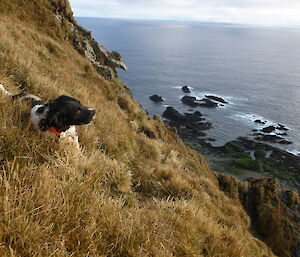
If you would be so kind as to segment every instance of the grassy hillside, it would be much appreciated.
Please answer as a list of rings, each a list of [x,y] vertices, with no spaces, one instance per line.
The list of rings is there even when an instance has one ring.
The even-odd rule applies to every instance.
[[[52,99],[64,93],[79,99],[82,103],[97,109],[97,117],[91,125],[78,128],[81,148],[79,152],[61,144],[55,139],[44,137],[31,127],[28,117],[28,107],[22,103],[16,103],[0,94],[0,256],[165,256],[208,256],[212,257],[273,256],[269,249],[249,232],[249,219],[238,200],[232,200],[220,191],[217,178],[207,167],[203,157],[182,144],[178,137],[158,119],[150,119],[133,99],[125,86],[118,81],[109,82],[100,77],[90,63],[75,50],[70,41],[66,39],[67,27],[55,19],[52,6],[45,0],[32,1],[1,0],[0,7],[0,82],[10,91],[16,93],[21,87],[45,100]]]

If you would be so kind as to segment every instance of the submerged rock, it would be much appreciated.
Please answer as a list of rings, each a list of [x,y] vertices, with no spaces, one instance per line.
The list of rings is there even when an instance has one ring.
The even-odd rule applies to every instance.
[[[182,86],[182,91],[185,93],[191,93],[191,92],[188,86],[184,86],[183,88]]]
[[[162,97],[155,94],[155,95],[150,96],[150,97],[148,98],[154,102],[158,103],[159,102],[163,102],[164,100]]]
[[[229,103],[225,100],[223,98],[212,95],[205,95],[205,97],[216,101],[219,102],[220,102],[224,104],[228,104]]]

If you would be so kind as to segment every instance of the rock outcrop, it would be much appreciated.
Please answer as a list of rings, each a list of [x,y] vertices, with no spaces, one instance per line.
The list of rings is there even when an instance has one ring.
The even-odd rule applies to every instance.
[[[267,126],[269,127],[264,127],[264,128],[260,130],[265,133],[270,133],[274,131],[275,131],[276,128],[273,126]]]
[[[69,36],[65,39],[71,41],[74,47],[80,54],[84,56],[92,63],[94,67],[101,76],[108,80],[112,80],[118,77],[117,73],[115,69],[120,68],[127,71],[127,67],[121,56],[118,52],[114,51],[110,51],[103,46],[97,43],[97,41],[92,37],[91,32],[80,26],[76,22],[73,17],[72,11],[68,0],[49,0],[50,4],[56,9],[54,11],[57,22],[65,24],[68,28]]]
[[[181,101],[185,104],[189,106],[194,107],[199,106],[199,103],[195,101],[197,101],[196,97],[190,96],[185,96],[183,97],[182,97]]]
[[[149,99],[153,101],[153,102],[160,103],[158,102],[163,102],[164,100],[162,97],[155,94],[156,95],[149,96]]]
[[[217,174],[220,188],[231,198],[239,200],[243,205],[251,219],[251,224],[253,232],[271,248],[275,254],[281,257],[296,257],[300,256],[300,213],[299,215],[300,205],[299,198],[297,192],[282,189],[276,180],[268,178],[258,179],[247,179],[244,183],[232,177],[226,176],[227,175]]]
[[[205,97],[211,99],[215,101],[220,102],[224,104],[228,104],[229,103],[225,100],[223,98],[212,95],[205,95]]]
[[[191,92],[188,86],[184,86],[183,88],[182,86],[182,91],[185,93],[191,93]]]

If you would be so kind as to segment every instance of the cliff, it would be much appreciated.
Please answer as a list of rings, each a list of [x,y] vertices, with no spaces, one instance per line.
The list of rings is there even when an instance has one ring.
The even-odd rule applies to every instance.
[[[65,94],[78,98],[82,103],[97,109],[97,116],[92,125],[79,127],[80,152],[61,146],[56,139],[48,138],[38,133],[32,128],[28,119],[28,107],[22,103],[13,102],[0,94],[0,212],[0,256],[206,256],[228,256],[232,257],[249,256],[299,256],[299,226],[297,222],[299,211],[299,201],[297,193],[283,191],[274,181],[255,181],[241,182],[209,170],[203,157],[183,144],[177,135],[158,118],[151,119],[132,98],[127,86],[119,80],[115,71],[116,67],[127,68],[120,55],[109,51],[95,41],[90,33],[76,24],[68,0],[38,0],[34,1],[16,0],[1,0],[0,5],[0,82],[10,91],[16,93],[21,88],[46,100]]]

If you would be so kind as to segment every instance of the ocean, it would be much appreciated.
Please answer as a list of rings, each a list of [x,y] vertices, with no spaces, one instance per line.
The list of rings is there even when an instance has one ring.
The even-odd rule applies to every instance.
[[[187,112],[192,108],[183,104],[180,99],[185,95],[180,88],[186,85],[191,89],[192,95],[201,98],[206,94],[219,96],[227,100],[230,104],[214,109],[201,107],[193,108],[204,114],[207,120],[212,122],[213,129],[206,131],[209,137],[216,139],[213,146],[219,146],[240,136],[255,138],[251,136],[253,129],[260,129],[269,125],[282,124],[290,129],[285,139],[294,143],[290,145],[274,145],[295,154],[300,154],[300,29],[268,28],[183,22],[90,18],[77,18],[78,23],[92,32],[94,38],[108,49],[120,52],[128,67],[128,71],[117,70],[120,78],[127,83],[132,92],[135,99],[147,110],[150,116],[155,114],[162,115],[167,106],[172,106],[182,113]],[[166,100],[158,104],[151,101],[148,97],[156,93]],[[255,123],[256,118],[266,122],[265,126]]]

